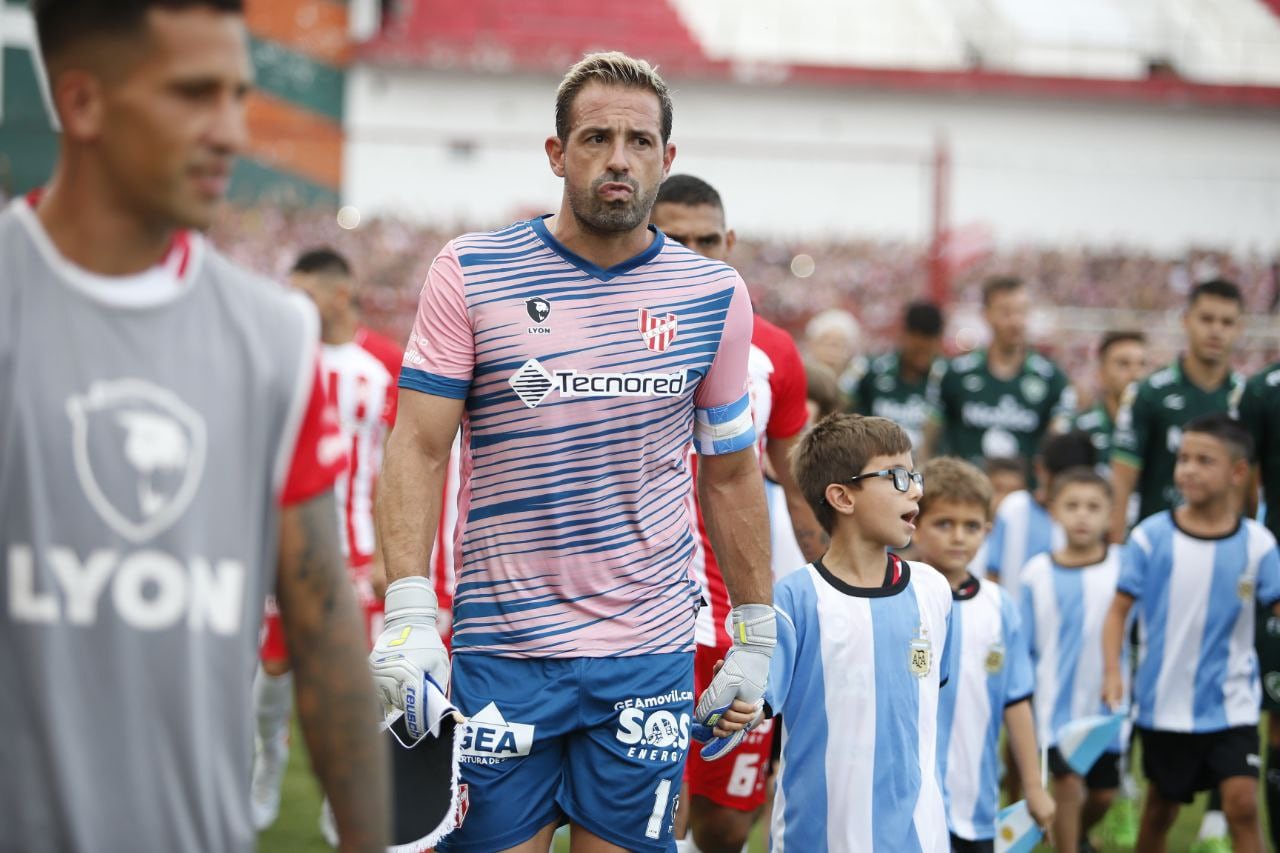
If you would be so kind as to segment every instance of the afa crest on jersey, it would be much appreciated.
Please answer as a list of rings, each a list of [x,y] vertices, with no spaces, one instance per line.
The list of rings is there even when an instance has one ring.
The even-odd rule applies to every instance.
[[[909,645],[909,671],[918,678],[923,678],[928,675],[932,664],[932,645],[929,639],[928,634],[922,624],[917,634],[911,641]]]

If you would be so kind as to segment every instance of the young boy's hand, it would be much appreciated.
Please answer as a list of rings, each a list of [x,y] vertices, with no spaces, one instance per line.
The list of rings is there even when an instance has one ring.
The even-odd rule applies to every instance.
[[[763,703],[754,706],[742,699],[735,699],[731,705],[720,715],[713,728],[695,722],[691,734],[694,739],[704,744],[708,744],[714,739],[730,739],[728,743],[716,749],[709,750],[705,747],[701,754],[705,760],[714,760],[735,748],[745,734],[745,730],[753,728],[763,717]],[[722,668],[724,660],[717,662],[713,670],[713,675]]]
[[[763,715],[763,707],[759,705],[755,706],[736,698],[729,709],[723,713],[712,732],[715,737],[727,737],[738,731],[754,727]],[[724,661],[719,659],[713,668],[713,676],[723,667]]]
[[[1044,788],[1037,783],[1033,786],[1029,786],[1026,791],[1026,799],[1029,813],[1039,826],[1050,838],[1050,842],[1052,845],[1052,825],[1056,812],[1056,805],[1054,801]]]
[[[730,708],[722,714],[713,731],[715,737],[726,737],[740,730],[753,728],[757,721],[762,715],[762,707],[752,705],[740,699],[734,701]]]
[[[1102,698],[1104,702],[1113,712],[1122,710],[1125,705],[1125,700],[1123,680],[1119,672],[1108,669],[1104,674]]]

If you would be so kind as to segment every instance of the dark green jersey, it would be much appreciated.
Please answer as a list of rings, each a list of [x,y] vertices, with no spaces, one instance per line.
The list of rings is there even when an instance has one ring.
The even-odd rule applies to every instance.
[[[1072,428],[1087,433],[1097,452],[1097,463],[1100,468],[1109,466],[1113,438],[1114,424],[1111,417],[1106,408],[1101,402],[1090,409],[1078,415],[1072,423]]]
[[[1174,506],[1180,501],[1173,483],[1174,466],[1184,424],[1201,415],[1225,412],[1236,416],[1244,390],[1245,378],[1233,371],[1218,388],[1206,392],[1186,379],[1179,359],[1129,388],[1117,414],[1112,453],[1112,462],[1121,461],[1140,470],[1136,492],[1139,496],[1139,520]]]
[[[996,378],[989,370],[986,350],[980,350],[952,359],[940,381],[931,389],[930,400],[934,408],[933,416],[940,419],[943,426],[943,451],[981,465],[983,457],[1021,457],[1029,462],[1037,451],[1042,437],[1056,419],[1060,428],[1065,428],[1074,409],[1075,396],[1066,376],[1051,360],[1035,352],[1028,354],[1019,373],[1008,380]]]
[[[928,400],[929,381],[940,379],[947,363],[941,359],[936,360],[930,373],[916,381],[909,381],[903,377],[899,352],[890,352],[872,359],[855,389],[852,410],[860,414],[880,416],[895,421],[908,433],[915,448],[922,445],[924,428],[931,410]]]
[[[1266,506],[1266,526],[1280,539],[1280,362],[1275,362],[1248,380],[1240,405],[1240,418],[1254,437],[1256,458],[1262,478],[1264,499]]]

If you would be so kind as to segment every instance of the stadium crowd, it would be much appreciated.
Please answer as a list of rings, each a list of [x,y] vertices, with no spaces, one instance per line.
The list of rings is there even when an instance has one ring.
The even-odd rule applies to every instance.
[[[1073,327],[1073,316],[1081,309],[1120,309],[1140,315],[1132,322],[1152,331],[1153,355],[1159,360],[1173,355],[1178,346],[1176,324],[1166,322],[1178,314],[1193,283],[1221,276],[1239,284],[1248,316],[1261,317],[1276,313],[1280,296],[1280,261],[1257,254],[1236,255],[1218,250],[1192,250],[1178,256],[1160,257],[1140,250],[1081,247],[1022,248],[982,250],[953,272],[952,305],[957,308],[978,306],[981,283],[994,274],[1014,274],[1026,282],[1036,310],[1031,331],[1038,347],[1059,362],[1073,379],[1083,379],[1082,396],[1090,396],[1086,375],[1091,351],[1102,330],[1095,321]],[[744,238],[735,247],[734,264],[748,285],[756,310],[798,337],[813,314],[828,308],[846,309],[857,318],[862,333],[858,349],[863,355],[880,351],[890,344],[904,303],[929,291],[927,250],[919,244],[861,240],[789,240]],[[405,339],[430,260],[452,235],[476,229],[476,224],[425,224],[390,216],[368,216],[353,230],[340,227],[332,209],[285,204],[228,205],[211,232],[214,240],[229,256],[252,269],[282,280],[294,259],[294,247],[329,245],[351,260],[365,286],[361,298],[368,322],[397,340]],[[1238,367],[1249,373],[1274,359],[1280,347],[1274,339],[1245,340],[1238,356]],[[791,269],[797,254],[813,258],[813,273],[801,279]]]

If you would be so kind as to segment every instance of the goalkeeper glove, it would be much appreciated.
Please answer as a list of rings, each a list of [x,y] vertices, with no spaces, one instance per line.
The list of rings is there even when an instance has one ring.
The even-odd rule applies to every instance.
[[[385,601],[385,626],[369,657],[376,690],[384,706],[403,710],[407,732],[416,740],[427,734],[424,687],[424,678],[432,679],[442,692],[447,692],[450,672],[448,655],[436,627],[437,599],[428,579],[420,577],[401,578],[388,586]]]
[[[745,604],[731,609],[729,630],[734,643],[720,668],[697,701],[693,737],[706,742],[699,753],[704,760],[716,760],[734,749],[761,718],[760,714],[745,728],[723,737],[714,736],[713,731],[718,721],[737,699],[761,709],[771,660],[776,641],[775,611],[770,604]]]

